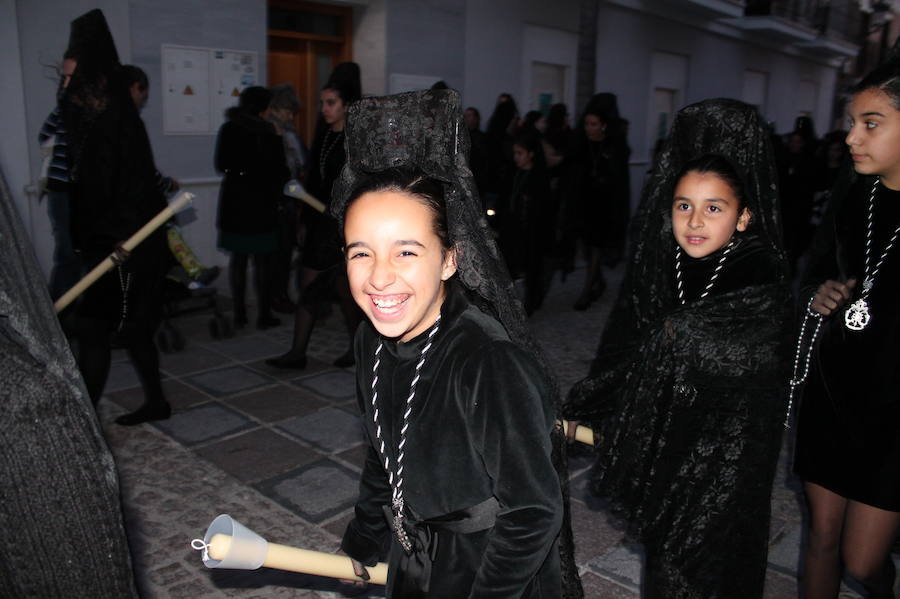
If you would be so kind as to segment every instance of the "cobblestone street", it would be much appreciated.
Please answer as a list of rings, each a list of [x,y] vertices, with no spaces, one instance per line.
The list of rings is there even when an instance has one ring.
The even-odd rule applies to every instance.
[[[100,409],[101,420],[119,469],[126,519],[139,585],[144,596],[151,598],[202,598],[339,597],[354,591],[331,580],[266,569],[248,572],[206,569],[190,544],[218,514],[226,513],[272,542],[333,553],[351,515],[366,444],[356,411],[353,369],[336,369],[329,364],[346,350],[348,341],[337,309],[313,333],[308,367],[301,371],[279,371],[266,366],[263,359],[282,353],[290,344],[291,318],[282,316],[282,326],[262,333],[250,327],[229,340],[211,339],[206,314],[174,320],[189,342],[182,352],[163,355],[164,386],[175,411],[168,421],[128,428],[112,424],[114,417],[137,406],[143,398],[136,377],[124,354],[117,355]],[[639,548],[623,543],[619,525],[609,521],[599,501],[585,491],[590,456],[571,460],[572,504],[579,567],[588,598],[638,598],[641,564]],[[570,309],[581,285],[582,270],[577,270],[563,283],[556,277],[544,306],[530,321],[557,372],[564,391],[586,374],[622,273],[612,273],[608,292],[583,313]],[[766,599],[796,598],[796,578],[803,525],[799,484],[788,475],[790,439],[786,439],[773,494]],[[359,596],[383,597],[381,587],[373,586]]]

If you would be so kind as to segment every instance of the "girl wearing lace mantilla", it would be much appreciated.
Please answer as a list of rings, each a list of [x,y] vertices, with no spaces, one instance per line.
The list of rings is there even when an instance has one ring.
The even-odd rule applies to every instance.
[[[680,110],[648,184],[635,222],[631,263],[589,376],[574,386],[563,409],[567,417],[590,422],[597,438],[597,459],[592,476],[592,492],[611,499],[612,507],[627,519],[629,532],[645,546],[646,562],[642,598],[761,598],[765,575],[771,488],[779,452],[786,401],[784,364],[787,359],[790,298],[776,205],[776,173],[766,133],[754,108],[733,100],[708,100]]]
[[[370,443],[354,517],[343,536],[342,549],[356,561],[357,571],[377,560],[385,544],[390,545],[387,596],[399,599],[480,597],[545,598],[582,596],[566,538],[560,535],[564,517],[561,483],[554,465],[555,390],[525,325],[524,313],[489,233],[466,161],[468,140],[455,91],[442,90],[366,99],[351,107],[346,130],[348,161],[337,185],[332,208],[342,223],[350,291],[367,318],[355,336],[359,407]]]

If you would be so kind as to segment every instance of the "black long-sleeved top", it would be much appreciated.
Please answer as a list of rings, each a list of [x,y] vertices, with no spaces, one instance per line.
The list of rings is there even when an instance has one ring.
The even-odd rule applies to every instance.
[[[560,596],[559,557],[555,542],[561,526],[562,504],[558,478],[551,462],[550,432],[554,421],[550,387],[533,358],[510,341],[501,324],[471,305],[460,291],[451,291],[444,302],[440,327],[422,367],[410,418],[404,461],[404,499],[421,520],[428,520],[475,505],[493,496],[500,506],[493,528],[465,535],[440,532],[427,598],[502,597],[551,598]],[[372,565],[390,532],[382,508],[392,498],[388,477],[376,449],[371,444],[361,480],[356,516],[345,533],[342,548],[353,558]],[[404,344],[385,339],[378,371],[378,396],[382,433],[394,469],[403,411],[420,352],[427,340],[427,332]],[[368,437],[374,444],[376,435],[371,402],[374,354],[381,337],[367,322],[358,331],[355,344],[359,403]],[[391,552],[402,551],[394,540]],[[393,596],[389,579],[387,597]]]

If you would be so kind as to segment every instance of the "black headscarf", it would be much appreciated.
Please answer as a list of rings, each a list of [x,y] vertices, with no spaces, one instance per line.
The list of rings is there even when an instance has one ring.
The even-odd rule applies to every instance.
[[[130,96],[116,48],[105,18],[101,10],[94,9],[71,21],[69,46],[65,54],[78,62],[68,86],[61,95],[64,120],[66,126],[70,172],[75,176],[80,165],[81,153],[85,139],[98,116],[116,103],[121,110],[137,111]]]
[[[498,320],[505,328],[512,342],[532,353],[542,365],[548,380],[553,381],[555,392],[554,403],[558,406],[558,385],[527,325],[525,313],[487,223],[468,162],[470,140],[464,121],[458,92],[449,89],[405,93],[391,96],[363,99],[350,106],[345,130],[346,164],[334,186],[330,208],[332,214],[342,223],[348,197],[370,174],[392,168],[405,167],[419,170],[444,184],[448,231],[457,248],[457,278],[475,305]],[[566,511],[560,546],[564,598],[573,599],[583,596],[575,565],[569,518],[564,439],[556,433],[553,459],[559,473],[565,499]]]

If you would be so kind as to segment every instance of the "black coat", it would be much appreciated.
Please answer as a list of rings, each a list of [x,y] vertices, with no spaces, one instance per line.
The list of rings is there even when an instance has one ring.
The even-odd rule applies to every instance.
[[[559,482],[550,457],[550,433],[554,420],[550,385],[533,359],[511,342],[500,324],[470,304],[460,292],[453,291],[443,305],[440,328],[427,355],[413,402],[404,460],[404,499],[420,520],[433,520],[495,498],[500,507],[493,525],[469,534],[455,534],[439,530],[429,592],[417,595],[401,585],[409,579],[411,568],[401,558],[402,550],[395,540],[391,548],[391,571],[386,597],[409,599],[416,597],[459,599],[463,597],[550,599],[561,596],[559,561],[556,541],[564,515]],[[355,343],[359,405],[371,444],[362,478],[355,519],[349,524],[341,548],[362,563],[373,563],[390,532],[382,510],[392,500],[388,476],[374,447],[377,438],[371,405],[374,352],[381,338],[368,322],[360,327]],[[407,394],[422,347],[428,342],[427,332],[402,345],[385,339],[380,356],[378,395],[382,432],[393,469]]]
[[[225,175],[220,189],[217,225],[221,232],[237,234],[258,234],[271,233],[276,230],[277,204],[289,175],[285,162],[283,144],[271,124],[258,117],[232,111],[229,115],[230,119],[219,130],[215,155],[215,169]]]
[[[86,123],[82,122],[78,157],[73,166],[70,193],[72,210],[71,227],[74,247],[81,252],[84,266],[91,269],[113,251],[115,244],[126,240],[163,209],[167,204],[158,186],[150,142],[143,123],[130,100],[125,102],[112,99],[107,108]],[[160,228],[134,249],[125,264],[101,277],[86,293],[79,309],[81,316],[109,321],[121,319],[124,294],[128,319],[144,326],[155,321],[160,308],[161,286],[168,254],[164,231]]]

